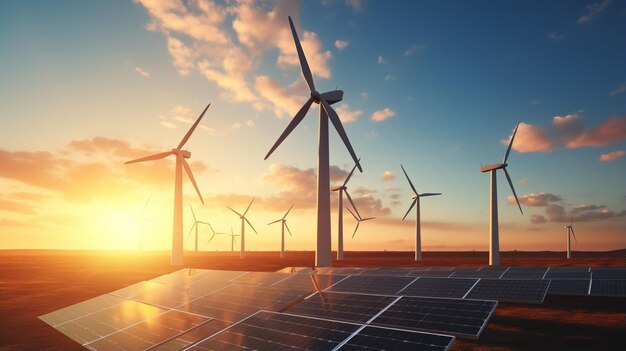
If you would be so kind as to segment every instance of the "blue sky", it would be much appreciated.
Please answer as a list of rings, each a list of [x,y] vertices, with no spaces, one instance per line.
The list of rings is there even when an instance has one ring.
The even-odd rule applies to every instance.
[[[80,228],[88,228],[89,218],[119,217],[119,223],[127,223],[126,213],[142,206],[149,193],[154,193],[153,216],[165,218],[153,234],[163,238],[154,248],[166,247],[171,207],[171,182],[163,175],[142,179],[121,163],[137,153],[172,149],[208,101],[213,104],[188,145],[207,205],[200,208],[189,182],[185,184],[187,199],[224,229],[237,222],[224,211],[225,205],[244,206],[252,195],[259,199],[258,222],[270,221],[296,196],[293,228],[298,229],[293,248],[312,249],[313,235],[310,223],[315,210],[307,171],[316,166],[317,109],[315,105],[304,122],[266,162],[262,158],[307,96],[288,31],[287,14],[293,17],[320,91],[344,89],[344,101],[336,105],[357,155],[363,158],[364,172],[350,181],[363,212],[380,218],[361,228],[360,241],[351,241],[352,249],[384,248],[411,250],[412,222],[398,222],[408,207],[410,192],[398,166],[403,163],[419,191],[445,193],[443,197],[423,202],[425,248],[485,249],[488,242],[488,175],[479,173],[479,165],[501,161],[512,128],[522,122],[508,167],[525,210],[524,217],[507,202],[510,191],[502,176],[499,180],[500,217],[503,249],[561,249],[560,235],[563,219],[572,216],[580,221],[580,232],[593,236],[579,249],[612,249],[626,247],[626,188],[624,184],[626,139],[626,5],[617,1],[392,1],[221,2],[193,1],[165,6],[166,1],[48,2],[18,1],[0,5],[0,51],[4,52],[0,69],[0,117],[4,123],[0,141],[0,217],[5,235],[0,241],[6,247],[63,247],[69,242],[77,248],[128,248],[98,241],[105,229],[82,240],[57,241],[41,232],[59,231],[75,237],[76,211],[84,211]],[[352,167],[349,155],[331,128],[331,163],[345,172]],[[266,236],[251,244],[261,249],[273,249],[277,241],[268,228]],[[86,183],[80,197],[68,184],[81,180]],[[90,153],[70,143],[80,140],[99,151]],[[28,224],[44,218],[57,223],[53,226]],[[173,165],[164,160],[160,169],[165,175]],[[373,115],[388,115],[383,121],[372,120]],[[51,171],[38,156],[55,166]],[[383,181],[384,171],[396,176]],[[125,232],[130,237],[137,231],[132,227]],[[57,184],[44,177],[59,177]]]

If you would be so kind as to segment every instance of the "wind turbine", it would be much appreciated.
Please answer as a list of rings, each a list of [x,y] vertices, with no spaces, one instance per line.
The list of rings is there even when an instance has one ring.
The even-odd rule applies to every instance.
[[[331,105],[342,100],[344,91],[336,90],[320,94],[315,87],[312,74],[298,37],[291,16],[289,22],[304,78],[310,90],[310,97],[297,113],[264,158],[267,159],[274,151],[297,126],[305,117],[312,103],[320,104],[318,132],[317,199],[317,232],[316,265],[321,267],[332,266],[331,247],[330,195],[329,150],[328,120],[329,118],[359,169],[362,173],[362,169],[345,131],[337,114]]]
[[[138,218],[131,221],[135,222],[139,221],[139,228],[138,249],[139,251],[143,251],[143,234],[144,222],[147,221],[153,223],[155,222],[150,219],[145,217],[145,213],[146,211],[152,196],[152,194],[150,194],[141,212],[140,213]]]
[[[126,164],[162,159],[170,155],[176,155],[175,180],[174,209],[172,246],[171,259],[171,265],[178,266],[183,265],[183,241],[182,228],[183,224],[182,195],[182,169],[184,168],[200,199],[204,205],[204,202],[189,165],[185,159],[190,158],[191,154],[188,150],[181,150],[186,143],[194,131],[210,105],[209,103],[207,106],[189,130],[175,149],[126,162]]]
[[[220,232],[214,232],[212,226],[211,229],[213,233],[213,234],[208,242],[209,243],[211,242],[216,235],[227,235],[231,237],[231,252],[235,251],[234,250],[234,244],[236,244],[236,242],[235,237],[240,235],[235,235],[233,232],[232,225],[231,227],[231,234],[224,233]]]
[[[517,124],[502,162],[479,167],[481,172],[490,172],[490,241],[489,264],[493,266],[499,266],[499,242],[498,219],[497,196],[497,186],[496,175],[497,170],[502,169],[504,172],[521,213],[523,214],[522,210],[510,177],[506,169],[508,157],[519,125]]]
[[[346,186],[357,166],[355,165],[345,180],[342,186],[332,188],[332,191],[339,191],[338,200],[339,201],[338,208],[338,239],[337,260],[340,261],[344,259],[343,248],[343,193],[345,192],[349,201],[356,210],[356,208],[347,190],[347,186]]]
[[[359,213],[357,209],[353,206],[354,209],[356,213],[356,216],[347,206],[346,208],[352,215],[355,219],[357,222],[357,224],[353,233],[352,238],[355,236],[361,222],[375,219],[377,217],[374,217],[362,218]]]
[[[245,223],[247,222],[248,224],[257,235],[258,233],[249,221],[245,216],[247,213],[254,200],[254,197],[243,214],[241,214],[230,207],[228,205],[227,208],[228,208],[240,217],[241,221],[241,245],[240,258],[244,258],[245,256]]]
[[[293,207],[293,204],[282,218],[272,222],[268,223],[268,225],[270,225],[278,222],[282,222],[281,237],[281,249],[280,258],[284,258],[285,256],[284,241],[284,236],[285,228],[287,228],[289,235],[292,236],[292,234],[286,223],[286,217]]]
[[[570,224],[563,227],[566,228],[567,232],[567,258],[570,259],[571,257],[571,243],[570,236],[573,236],[577,244],[577,240],[574,233],[573,226],[573,220],[571,217],[570,222]]]
[[[189,204],[192,214],[194,221],[194,223],[191,228],[188,234],[189,235],[195,228],[195,252],[198,252],[198,230],[199,224],[203,224],[208,225],[211,229],[213,231],[211,225],[207,222],[197,220],[191,204]]]
[[[410,186],[414,193],[413,192],[412,198],[413,200],[408,210],[404,216],[403,220],[405,219],[414,206],[416,206],[416,226],[415,249],[415,261],[419,261],[422,259],[421,240],[421,228],[420,205],[420,198],[423,197],[441,195],[441,193],[425,193],[419,194],[415,188],[408,175],[402,165],[401,166],[404,174],[408,181]]]

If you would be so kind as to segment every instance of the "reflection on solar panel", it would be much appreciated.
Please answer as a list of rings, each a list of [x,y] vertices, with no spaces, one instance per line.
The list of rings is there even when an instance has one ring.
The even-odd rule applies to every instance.
[[[507,271],[508,267],[485,267],[476,270],[470,269],[455,270],[451,277],[456,278],[460,277],[475,278],[487,278],[498,279]]]
[[[343,293],[337,293],[323,292],[311,296],[301,303],[296,305],[285,311],[286,312],[299,315],[354,322],[365,323],[381,311],[397,298],[392,297],[375,295],[366,295]]]
[[[364,270],[360,268],[341,268],[323,267],[319,267],[315,269],[315,273],[317,274],[338,275],[354,275],[359,274]]]
[[[265,272],[250,272],[240,276],[232,280],[233,282],[237,283],[255,285],[260,285],[269,286],[287,278],[293,275],[287,273]]]
[[[596,268],[591,268],[592,276],[593,279],[615,279],[626,280],[626,268],[602,267]]]
[[[121,289],[111,292],[110,294],[124,298],[132,298],[132,297],[150,290],[158,288],[163,286],[163,284],[157,283],[150,281],[144,281],[137,283]]]
[[[288,315],[278,313],[260,312],[195,345],[188,349],[197,351],[202,350],[286,350],[290,349],[319,350],[332,350],[359,328],[358,325]]]
[[[477,338],[480,334],[497,305],[497,301],[464,300],[408,297],[402,297],[373,320],[371,324],[395,327],[403,329],[429,331],[466,337]]]
[[[78,318],[88,314],[94,313],[121,303],[125,301],[124,299],[107,294],[106,294],[82,302],[77,304],[66,307],[39,317],[41,320],[54,327],[58,325]]]
[[[595,279],[595,277],[592,281],[590,295],[605,296],[611,296],[626,297],[626,280],[621,280]]]
[[[349,277],[341,281],[329,288],[330,291],[359,292],[371,294],[394,294],[401,290],[416,279],[413,277],[400,277],[378,276],[349,276]]]
[[[468,294],[465,298],[516,302],[539,303],[543,302],[550,280],[522,280],[490,279],[481,279]]]
[[[446,278],[450,276],[454,273],[454,271],[448,270],[429,270],[427,271],[421,270],[417,271],[414,271],[409,274],[409,276],[418,277],[439,277]]]
[[[366,326],[339,348],[340,351],[362,350],[446,350],[451,346],[454,341],[454,337],[450,336],[402,331],[391,329]]]
[[[364,276],[406,276],[414,270],[411,268],[379,268],[373,269],[362,270],[359,275]]]
[[[587,295],[589,291],[590,284],[590,280],[574,279],[552,279],[548,290],[548,294],[555,295]]]
[[[314,291],[323,290],[340,281],[341,280],[346,279],[346,276],[313,274],[296,274],[284,280],[280,281],[271,286],[278,288],[288,288],[294,290]]]
[[[397,294],[408,296],[434,297],[455,298],[463,298],[466,294],[474,285],[479,279],[463,278],[428,278],[420,278],[410,284],[404,289]]]
[[[212,319],[195,328],[181,334],[176,337],[156,346],[150,348],[150,351],[178,351],[195,343],[205,339],[232,324],[227,322],[215,319]]]
[[[547,270],[547,267],[510,267],[501,277],[501,279],[542,279]]]

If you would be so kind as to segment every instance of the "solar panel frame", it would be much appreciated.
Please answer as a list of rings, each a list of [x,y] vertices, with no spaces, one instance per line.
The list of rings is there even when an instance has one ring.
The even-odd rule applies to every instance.
[[[454,274],[454,271],[450,270],[426,270],[420,271],[422,270],[414,271],[410,272],[408,276],[415,277],[431,277],[448,278]]]
[[[538,304],[543,303],[546,294],[550,284],[550,280],[492,279],[480,279],[476,284],[469,292],[465,298],[483,300],[493,300],[520,303],[533,303]],[[528,292],[524,295],[522,295],[526,290],[527,292],[529,287],[535,291]]]
[[[538,280],[543,279],[548,269],[547,267],[510,267],[510,269],[505,272],[499,279],[513,279],[534,280]]]
[[[575,279],[551,279],[551,282],[547,294],[552,295],[588,295],[591,287],[591,280]]]
[[[610,267],[592,267],[591,269],[592,279],[609,280],[626,280],[626,268]]]
[[[417,278],[413,277],[401,277],[379,276],[356,276],[352,275],[324,290],[326,291],[341,292],[364,293],[368,294],[389,295],[394,294],[413,282]]]
[[[455,340],[455,336],[444,335],[431,333],[415,332],[382,327],[365,325],[360,328],[350,337],[343,342],[336,350],[344,351],[361,350],[425,350],[434,351],[439,350],[443,351],[447,350],[451,347]]]
[[[407,296],[424,297],[456,298],[461,299],[469,292],[479,279],[475,278],[449,278],[427,277],[420,277],[398,292],[399,295]]]
[[[620,279],[592,279],[590,288],[589,295],[596,296],[624,297],[626,297],[626,280]]]

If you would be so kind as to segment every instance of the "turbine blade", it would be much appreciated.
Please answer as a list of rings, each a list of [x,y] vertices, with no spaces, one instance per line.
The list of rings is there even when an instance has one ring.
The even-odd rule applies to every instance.
[[[313,102],[313,98],[311,96],[307,101],[301,108],[294,117],[283,132],[269,151],[265,156],[264,160],[266,160],[296,127],[302,120],[306,115],[310,107]]]
[[[176,149],[179,150],[183,147],[190,137],[194,131],[210,105],[210,102],[200,115],[196,121],[192,126],[187,133],[183,138],[179,144]]]
[[[294,40],[300,62],[303,75],[311,92],[315,91],[315,88],[313,78],[306,57],[304,53],[294,25],[292,20],[289,15],[289,22]]]
[[[415,199],[412,203],[408,210],[402,219],[403,220],[404,220],[415,205],[417,201],[417,199]]]
[[[151,199],[152,195],[153,194],[150,194],[144,206],[144,207],[141,212],[140,217],[143,217],[144,213],[146,210]]]
[[[355,163],[355,166],[354,166],[349,174],[345,180],[343,184],[344,188],[345,187],[353,174],[357,166]],[[360,163],[360,159],[359,157],[359,161]]]
[[[207,224],[210,228],[214,236],[215,235],[218,233],[216,233],[211,225],[212,224],[207,223]],[[222,234],[221,232],[220,234]]]
[[[358,221],[352,236],[353,239],[354,237],[355,236],[360,224],[360,221]]]
[[[268,225],[269,225],[282,221],[282,219],[278,219],[278,220],[268,223]]]
[[[334,126],[336,130],[357,166],[360,172],[362,172],[362,168],[359,161],[354,151],[347,135],[337,114],[335,110],[330,106],[326,100],[322,99],[320,101],[323,106],[326,113]]]
[[[197,223],[195,221],[191,228],[189,232],[188,231],[188,235],[190,235],[195,227],[196,227]]]
[[[356,207],[352,199],[347,190],[345,190],[346,195],[350,203],[358,216],[358,218],[361,218],[361,216]]]
[[[424,197],[431,196],[442,195],[442,193],[422,193],[424,194],[420,194],[419,197]]]
[[[197,222],[197,219],[194,212],[192,207],[190,203],[189,206],[191,210],[194,221]]]
[[[186,160],[183,157],[179,156],[183,166],[198,195],[203,205],[204,201],[201,194],[193,175],[190,167]]]
[[[213,234],[208,242],[209,244],[211,242],[216,235],[217,234]]]
[[[346,205],[346,208],[352,215],[355,219],[355,220],[359,221],[359,219]]]
[[[569,228],[571,229],[572,236],[574,237],[576,244],[577,242],[577,240],[574,232],[573,227]]]
[[[292,236],[292,234],[286,222],[285,223],[285,227],[287,230],[290,236]]]
[[[225,206],[239,216],[242,217],[242,215],[241,214],[230,207],[229,206]],[[232,225],[231,227],[231,233],[232,231]]]
[[[257,235],[258,233],[254,227],[252,225],[248,219],[244,217],[244,219],[253,230]]]
[[[517,130],[519,126],[519,123],[518,123],[515,128],[514,132],[512,136],[506,152],[502,163],[506,163],[512,146]]]
[[[362,219],[362,221],[372,220],[376,218],[377,217],[370,217]]]
[[[243,214],[244,218],[245,216],[246,215],[254,200],[254,198],[253,198]]]
[[[291,206],[283,217],[282,219],[285,219],[293,207],[294,205],[293,203]]]
[[[170,155],[174,153],[171,151],[166,151],[168,152],[164,152],[152,155],[137,159],[125,162],[124,164],[128,164],[153,160],[156,160],[161,159]]]
[[[521,213],[523,214],[520,203],[517,196],[510,177],[506,168],[503,168],[503,170],[505,174],[512,191],[519,208]]]
[[[410,179],[408,175],[403,167],[403,165],[401,165],[403,172],[409,183],[411,188],[416,195],[418,195],[418,193]]]

